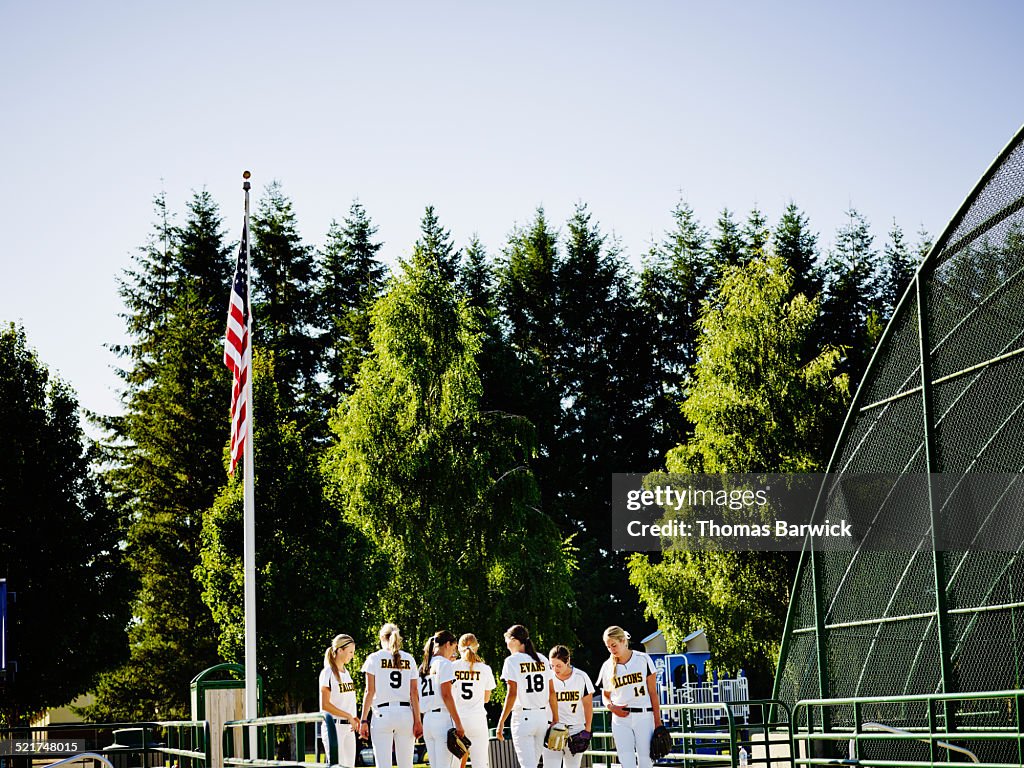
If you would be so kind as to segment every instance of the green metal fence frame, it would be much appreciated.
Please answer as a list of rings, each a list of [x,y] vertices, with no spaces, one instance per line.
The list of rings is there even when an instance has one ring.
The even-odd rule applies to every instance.
[[[973,205],[1008,157],[1024,143],[1024,128],[1021,128],[1002,150],[966,198],[925,257],[893,313],[893,318],[884,330],[872,355],[845,419],[828,465],[828,472],[834,472],[843,447],[859,416],[864,411],[899,398],[916,395],[921,396],[924,445],[927,469],[930,474],[936,471],[933,403],[933,384],[930,355],[930,330],[928,320],[928,286],[940,257]],[[814,626],[794,627],[796,601],[791,598],[780,648],[778,668],[772,695],[779,698],[783,671],[796,633],[814,633],[818,679],[818,696],[826,699],[831,695],[828,660],[828,638],[830,626],[825,622],[821,562],[813,545],[808,541],[801,554],[791,594],[796,597],[806,573],[813,593]],[[867,384],[879,357],[911,303],[916,303],[918,320],[918,362],[920,366],[920,384],[876,403],[861,403]],[[927,618],[935,622],[939,649],[940,689],[947,694],[959,691],[952,659],[952,646],[949,634],[950,615],[954,613],[977,613],[990,609],[986,606],[950,611],[946,599],[946,578],[942,554],[935,544],[937,508],[929,487],[929,507],[932,519],[932,571],[935,605],[932,611],[912,617],[878,617],[863,621],[863,625],[876,625],[881,621],[910,618]],[[990,229],[1024,206],[1023,198],[1006,206],[953,243],[954,247]],[[1002,361],[1023,352],[1023,348],[997,357],[943,378],[947,380]],[[821,515],[826,480],[819,493],[814,512],[815,519]],[[1010,610],[1024,609],[1024,600],[1000,607]]]
[[[834,765],[840,761],[833,757],[812,757],[815,742],[852,742],[856,753],[851,764],[871,768],[924,768],[960,766],[974,768],[1020,768],[1024,762],[1024,689],[967,693],[801,700],[793,709],[793,754],[795,766]],[[928,705],[928,729],[907,729],[900,734],[864,731],[863,706],[874,704],[913,704]],[[948,716],[961,701],[1014,700],[1015,725],[1004,729],[956,728],[954,719]],[[971,762],[950,760],[950,739],[969,742],[986,741],[1016,741],[1017,762],[1009,763]],[[869,760],[860,758],[860,743],[870,741],[923,741],[929,744],[930,759],[926,761],[898,760]],[[853,707],[853,728],[834,728],[828,724],[827,710],[837,707]],[[940,729],[933,704],[941,703],[947,716],[943,718],[944,727]],[[823,724],[820,732],[814,729],[816,723]],[[802,727],[801,713],[805,716],[806,725]],[[819,713],[816,721],[814,713],[817,709]],[[801,757],[801,745],[806,746]]]

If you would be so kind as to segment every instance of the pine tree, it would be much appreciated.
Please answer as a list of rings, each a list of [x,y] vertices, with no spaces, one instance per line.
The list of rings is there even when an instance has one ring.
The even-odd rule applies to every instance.
[[[125,362],[124,416],[106,422],[115,440],[107,476],[115,497],[130,515],[126,554],[140,586],[132,604],[133,621],[129,628],[130,658],[123,666],[102,677],[91,716],[110,720],[186,716],[187,680],[217,660],[215,629],[192,573],[199,560],[199,536],[203,511],[210,506],[224,477],[223,458],[226,430],[226,388],[222,358],[223,310],[230,270],[230,254],[223,244],[220,216],[209,194],[200,191],[190,200],[187,226],[168,228],[165,203],[158,198],[156,237],[137,259],[136,270],[128,273],[121,287],[132,342],[120,350]],[[220,291],[215,284],[217,273],[221,275]]]
[[[877,277],[879,272],[878,253],[873,246],[873,238],[866,219],[854,209],[849,209],[847,224],[838,230],[834,247],[830,250],[825,265],[826,281],[822,306],[822,325],[825,341],[842,349],[845,355],[844,370],[849,373],[852,381],[859,382],[870,355],[879,330]]]
[[[786,264],[793,272],[792,291],[793,295],[802,294],[809,298],[816,298],[823,290],[823,277],[818,263],[817,236],[810,230],[808,218],[794,203],[790,201],[774,232],[774,254],[783,259]]]
[[[90,468],[90,456],[81,427],[76,396],[66,384],[51,377],[46,367],[29,347],[24,330],[11,324],[0,328],[0,431],[5,436],[0,462],[0,576],[6,578],[8,589],[18,595],[7,618],[6,657],[14,676],[0,682],[0,727],[23,726],[27,718],[47,706],[62,706],[90,688],[101,671],[122,661],[128,652],[123,629],[128,619],[126,592],[131,583],[124,570],[119,541],[121,533],[118,513],[104,498],[103,487]]]
[[[505,250],[498,272],[498,289],[499,303],[509,327],[510,343],[522,361],[534,360],[544,375],[550,378],[556,349],[559,343],[556,322],[556,275],[560,262],[557,244],[557,233],[548,225],[543,208],[538,208],[533,221],[528,228],[514,231]]]
[[[919,261],[905,239],[902,230],[894,220],[884,247],[879,278],[878,300],[880,319],[884,325],[892,316],[896,306],[909,284]]]
[[[445,281],[454,282],[457,278],[460,255],[452,243],[450,232],[441,226],[433,206],[427,206],[421,224],[421,234],[414,246],[412,261],[431,266]]]
[[[318,386],[316,380],[321,361],[317,309],[317,286],[319,277],[313,248],[302,243],[293,206],[276,181],[269,185],[252,218],[252,285],[255,347],[271,353],[275,360],[275,374],[278,378],[285,407],[291,411],[304,413],[301,422],[304,429],[321,419],[316,396]]]
[[[652,372],[651,336],[642,320],[631,272],[627,268],[615,243],[607,240],[584,204],[579,204],[566,226],[565,256],[557,271],[558,324],[561,340],[555,357],[555,377],[561,390],[562,406],[552,464],[557,473],[548,487],[545,508],[565,530],[580,531],[581,577],[575,586],[581,609],[581,636],[587,643],[579,656],[597,658],[602,616],[610,596],[619,606],[621,620],[631,627],[642,626],[642,616],[634,610],[624,560],[600,547],[611,508],[606,486],[611,473],[652,467],[656,458],[650,437],[652,430],[650,405],[657,387]]]
[[[711,243],[711,247],[714,258],[715,268],[719,274],[724,274],[727,267],[740,265],[745,262],[746,254],[744,242],[739,226],[728,208],[724,208],[721,213],[716,223],[716,234]]]
[[[373,239],[377,230],[358,201],[353,203],[343,224],[332,221],[323,251],[321,277],[318,297],[320,321],[327,329],[320,339],[324,349],[324,366],[326,375],[327,407],[333,407],[341,397],[351,391],[359,366],[369,351],[369,317],[372,306],[382,292],[386,269],[376,256],[383,245]]]
[[[743,263],[748,263],[753,259],[765,256],[771,234],[767,224],[767,220],[761,211],[756,206],[750,212],[740,234],[743,253]]]
[[[711,290],[713,275],[707,244],[707,235],[688,204],[680,201],[673,211],[674,228],[666,234],[662,242],[651,249],[640,276],[639,300],[649,329],[647,333],[653,347],[653,361],[657,390],[651,407],[656,428],[651,440],[658,454],[681,442],[689,426],[678,407],[681,400],[684,384],[696,360],[696,344],[701,303]]]
[[[474,236],[465,251],[463,260],[460,266],[458,283],[460,292],[482,333],[481,348],[477,358],[482,386],[481,408],[515,413],[524,400],[524,387],[523,368],[506,339],[501,322],[497,299],[497,275],[482,243]]]

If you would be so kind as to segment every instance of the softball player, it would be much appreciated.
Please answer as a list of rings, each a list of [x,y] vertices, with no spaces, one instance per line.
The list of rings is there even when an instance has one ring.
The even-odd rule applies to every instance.
[[[585,672],[571,665],[570,651],[564,646],[558,644],[549,651],[549,661],[553,674],[552,681],[558,708],[558,721],[567,725],[570,736],[583,730],[591,732],[592,722],[594,685]],[[543,751],[543,768],[580,768],[583,757],[583,752],[573,755],[567,745],[560,751],[553,751],[545,747]]]
[[[423,733],[419,712],[417,671],[413,656],[401,650],[402,640],[398,627],[390,622],[381,627],[380,634],[381,649],[367,657],[362,668],[366,678],[360,734],[363,739],[371,738],[376,766],[392,767],[392,748],[399,768],[413,768],[414,741]],[[371,703],[374,715],[372,729],[368,718]]]
[[[621,768],[652,768],[650,745],[655,725],[661,723],[656,671],[653,661],[647,654],[629,649],[629,634],[619,627],[613,626],[605,630],[603,638],[610,655],[601,668],[599,679],[605,704],[612,713],[612,732]]]
[[[475,635],[466,633],[459,638],[458,647],[461,658],[453,663],[455,678],[453,694],[465,731],[471,742],[470,751],[470,762],[474,768],[489,768],[489,736],[486,711],[484,706],[489,700],[496,683],[491,667],[478,655],[479,645]]]
[[[352,677],[346,667],[353,657],[355,649],[354,638],[345,634],[338,634],[333,640],[331,645],[325,652],[324,667],[319,676],[320,698],[320,713],[330,713],[335,717],[338,749],[338,760],[340,765],[350,767],[355,766],[356,742],[356,732],[360,727],[355,689]],[[328,730],[325,722],[321,727],[321,736],[325,753],[329,756]]]
[[[506,645],[511,655],[505,659],[501,675],[508,688],[504,707],[497,725],[498,740],[504,740],[503,729],[505,721],[511,712],[511,732],[514,748],[521,766],[532,768],[539,763],[550,715],[550,722],[558,722],[558,711],[550,668],[547,662],[536,650],[526,628],[522,625],[514,625],[505,632]]]
[[[450,768],[453,763],[453,756],[447,748],[447,736],[450,729],[454,726],[459,736],[464,736],[465,732],[452,695],[452,686],[455,679],[453,665],[450,659],[457,645],[455,636],[449,630],[441,630],[430,638],[425,645],[423,661],[419,669],[420,695],[424,739],[432,768]]]

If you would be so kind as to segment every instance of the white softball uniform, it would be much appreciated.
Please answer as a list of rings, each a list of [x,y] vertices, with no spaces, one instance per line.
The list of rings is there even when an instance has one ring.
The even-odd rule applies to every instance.
[[[455,725],[442,697],[442,685],[454,683],[455,678],[452,661],[436,654],[431,661],[428,674],[420,677],[420,708],[423,726],[423,736],[432,768],[450,768],[454,757],[447,748],[447,733]]]
[[[574,667],[568,679],[562,680],[554,673],[552,677],[552,682],[555,692],[558,709],[559,721],[567,726],[570,735],[584,730],[586,722],[583,702],[585,698],[593,696],[595,689],[588,675],[580,669]],[[579,768],[583,758],[583,752],[573,755],[566,745],[561,752],[543,748],[543,758],[544,768],[558,768],[563,765],[567,768]]]
[[[413,718],[411,707],[411,685],[417,684],[418,672],[413,656],[401,650],[397,662],[391,652],[382,649],[368,656],[362,667],[363,672],[374,677],[375,689],[373,702],[373,715],[370,725],[370,734],[376,766],[392,766],[392,748],[399,768],[412,768],[414,743]]]
[[[470,762],[474,768],[489,768],[489,733],[485,706],[485,692],[494,690],[496,683],[491,667],[483,662],[472,663],[462,660],[453,663],[455,678],[452,691],[463,727],[471,742],[470,751]]]
[[[511,716],[511,731],[513,743],[520,766],[532,768],[538,765],[542,753],[545,733],[550,721],[549,692],[552,675],[547,659],[534,659],[525,653],[519,652],[506,657],[500,677],[507,683],[516,683],[516,698]]]
[[[353,680],[347,669],[340,673],[340,682],[330,667],[324,667],[319,676],[319,688],[329,688],[329,702],[340,710],[358,717],[357,700]],[[350,722],[332,714],[335,720],[338,748],[338,760],[340,765],[350,767],[355,766],[356,742],[356,734]],[[330,757],[327,724],[321,724],[321,737],[325,754]],[[327,711],[321,708],[321,712]]]
[[[608,693],[611,703],[628,708],[629,713],[626,717],[612,716],[612,732],[621,768],[652,768],[650,753],[651,738],[655,727],[651,701],[646,682],[648,675],[656,674],[654,663],[648,655],[639,651],[633,651],[625,664],[616,663],[613,657],[606,660],[599,675],[599,681],[604,692]]]

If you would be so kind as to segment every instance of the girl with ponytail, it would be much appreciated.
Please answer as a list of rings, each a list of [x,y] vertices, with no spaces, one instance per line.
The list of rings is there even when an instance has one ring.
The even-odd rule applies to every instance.
[[[413,768],[414,740],[423,734],[419,712],[418,689],[415,661],[410,654],[402,650],[402,639],[398,626],[387,622],[380,630],[380,650],[368,656],[362,667],[366,680],[360,736],[371,741],[376,766],[393,766],[392,749],[397,759],[398,768]],[[371,703],[373,708],[373,726],[369,720]]]
[[[661,725],[660,708],[656,669],[649,655],[629,648],[630,635],[619,626],[610,626],[602,635],[610,656],[602,667],[598,678],[606,706],[613,714],[611,728],[621,768],[653,768],[650,753],[651,738],[656,726]]]
[[[545,658],[538,654],[526,628],[518,624],[509,628],[505,634],[506,646],[510,652],[504,663],[501,678],[506,682],[508,690],[504,707],[497,726],[498,740],[504,740],[503,727],[511,712],[511,735],[520,766],[536,766],[541,758],[545,735],[548,725],[558,723],[558,711],[550,666]]]
[[[461,658],[453,663],[455,678],[453,686],[453,694],[465,731],[471,742],[470,749],[470,758],[473,768],[489,768],[489,737],[486,711],[484,706],[489,700],[496,683],[492,670],[479,655],[479,644],[474,634],[463,634],[458,640],[458,648]]]
[[[353,658],[355,647],[354,639],[345,633],[335,636],[330,646],[326,650],[324,658],[324,667],[319,676],[320,700],[320,712],[334,715],[337,738],[339,764],[345,766],[354,765],[356,750],[356,733],[361,725],[357,712],[357,701],[353,680],[346,666]],[[325,752],[329,757],[329,741],[326,723],[321,726],[321,736]]]
[[[456,646],[456,638],[449,630],[443,630],[436,633],[425,644],[423,661],[419,669],[420,683],[420,702],[423,726],[423,735],[432,768],[451,768],[454,757],[447,748],[447,734],[453,726],[460,737],[465,736],[465,731],[452,694],[452,686],[455,680],[453,665],[450,659],[454,654]]]

